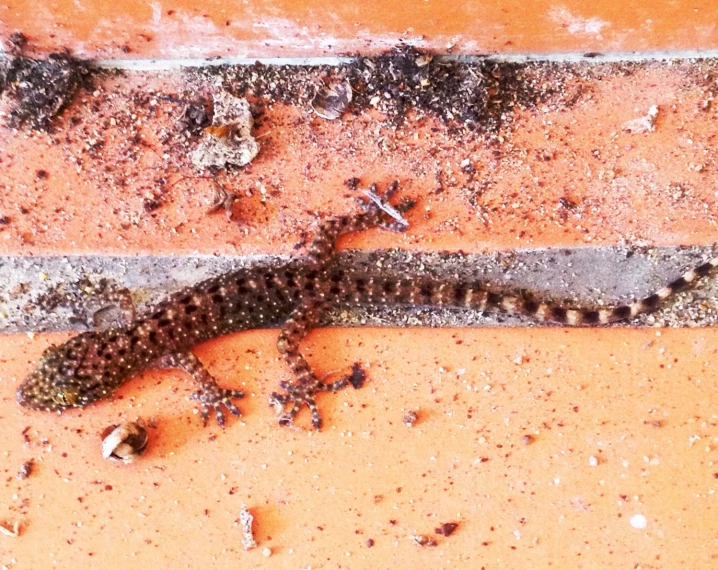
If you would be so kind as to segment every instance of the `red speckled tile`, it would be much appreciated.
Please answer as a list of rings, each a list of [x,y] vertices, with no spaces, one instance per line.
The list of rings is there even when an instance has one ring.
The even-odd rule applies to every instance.
[[[287,374],[276,358],[273,331],[239,334],[201,346],[196,353],[224,383],[246,389],[242,421],[232,420],[224,432],[213,426],[203,429],[187,398],[191,387],[181,374],[152,372],[124,386],[115,400],[61,416],[23,411],[14,404],[11,390],[50,339],[5,338],[2,351],[4,391],[0,432],[7,446],[3,461],[6,495],[0,519],[21,521],[21,537],[3,538],[3,564],[16,557],[18,568],[62,566],[81,559],[88,568],[124,567],[128,561],[146,566],[194,567],[209,560],[218,566],[313,567],[341,565],[354,568],[427,566],[474,568],[483,565],[519,566],[529,558],[535,566],[615,567],[660,565],[711,568],[716,554],[711,546],[715,519],[715,390],[711,364],[718,342],[715,330],[365,330],[318,330],[307,343],[307,350],[318,370],[330,370],[355,360],[367,364],[370,381],[364,389],[321,398],[327,426],[320,434],[279,428],[266,402],[276,380]],[[140,416],[157,420],[145,459],[127,467],[101,460],[99,431],[106,425]],[[243,503],[255,514],[258,550],[243,552],[236,522]],[[32,475],[22,482],[14,479],[15,471],[29,458],[35,461]],[[460,523],[451,537],[435,536],[434,529],[444,522]],[[436,548],[413,545],[411,535],[426,535],[438,542]],[[401,422],[406,410],[417,410],[419,419],[411,429]]]
[[[713,243],[716,233],[715,110],[707,105],[711,91],[697,66],[649,64],[593,79],[568,78],[559,84],[578,98],[574,104],[553,100],[516,113],[506,129],[492,137],[469,133],[458,135],[432,118],[410,121],[397,130],[382,125],[373,114],[348,115],[340,122],[327,122],[306,109],[277,105],[264,107],[254,132],[263,147],[247,171],[216,175],[215,180],[240,195],[235,214],[245,225],[232,224],[221,214],[207,216],[216,183],[196,173],[187,156],[197,143],[182,136],[178,126],[186,105],[168,100],[196,101],[208,94],[190,86],[179,72],[158,77],[140,74],[101,81],[94,95],[85,93],[66,115],[77,124],[66,124],[53,135],[0,131],[0,143],[4,148],[0,209],[11,221],[0,233],[0,251],[7,254],[95,252],[203,252],[220,253],[290,252],[319,214],[349,210],[354,198],[343,182],[357,175],[363,182],[400,180],[406,195],[418,198],[409,233],[400,236],[374,231],[346,239],[351,247],[401,247],[413,249],[477,251],[523,247],[593,245],[643,241],[659,245]],[[660,109],[654,133],[629,133],[623,127],[630,121],[645,115],[652,104]],[[160,198],[161,208],[148,212],[142,205],[145,199]],[[477,173],[470,175],[461,169],[467,159]]]
[[[609,1],[555,0],[447,3],[430,1],[384,0],[367,3],[356,0],[340,3],[320,0],[310,3],[294,0],[259,0],[231,3],[209,0],[198,4],[189,0],[168,0],[150,3],[127,0],[109,3],[101,0],[77,2],[41,0],[32,3],[7,0],[0,6],[1,30],[5,39],[18,30],[30,37],[38,50],[53,51],[69,49],[86,57],[123,59],[241,57],[322,56],[385,50],[404,40],[436,50],[463,53],[512,53],[599,52],[715,49],[718,45],[718,33],[712,24],[718,15],[714,1],[708,0],[621,4]]]
[[[206,343],[197,349],[198,356],[223,383],[246,390],[242,419],[204,429],[188,398],[192,385],[182,373],[151,371],[125,384],[113,400],[61,415],[21,410],[13,393],[47,346],[67,335],[4,336],[0,341],[0,469],[3,476],[0,522],[20,524],[20,537],[0,536],[0,563],[12,569],[61,567],[124,568],[130,563],[143,567],[390,568],[571,567],[714,568],[715,562],[716,427],[714,361],[718,338],[715,330],[547,329],[364,329],[315,330],[303,348],[320,374],[362,362],[370,380],[365,389],[320,398],[326,426],[320,433],[308,432],[305,412],[297,430],[280,429],[266,400],[288,371],[275,352],[276,331],[252,331]],[[493,137],[461,136],[430,118],[412,118],[396,131],[382,125],[374,114],[362,113],[328,124],[302,108],[267,106],[255,127],[263,150],[248,170],[216,176],[219,182],[240,194],[235,213],[244,223],[229,222],[223,214],[207,215],[214,183],[194,173],[187,156],[193,143],[181,138],[177,125],[183,107],[162,97],[187,94],[186,78],[179,73],[107,78],[73,104],[52,135],[1,130],[0,213],[10,220],[0,233],[0,253],[18,255],[82,253],[290,253],[319,214],[349,211],[354,198],[343,182],[354,175],[366,182],[400,179],[405,195],[419,198],[406,235],[372,231],[342,241],[349,247],[481,251],[523,247],[610,244],[709,244],[716,241],[715,109],[703,106],[713,87],[693,65],[652,65],[566,85],[582,95],[571,105],[548,102],[518,113],[506,130]],[[102,460],[99,434],[107,425],[140,417],[155,422],[146,456],[130,467]],[[259,549],[244,553],[237,521],[243,504],[253,512]],[[626,122],[645,115],[650,104],[660,107],[655,132],[631,135],[622,128]],[[436,536],[433,529],[446,522],[460,523],[451,537]],[[35,461],[30,477],[19,481],[15,475],[27,460]],[[406,410],[418,411],[418,422],[411,429],[401,422]],[[437,546],[416,546],[410,536],[435,538]],[[142,203],[159,196],[160,208],[147,212]],[[472,178],[461,167],[467,158],[477,172]]]

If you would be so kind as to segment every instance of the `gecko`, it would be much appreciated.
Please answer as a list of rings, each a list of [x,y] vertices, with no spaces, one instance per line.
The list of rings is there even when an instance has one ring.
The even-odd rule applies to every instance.
[[[212,410],[219,425],[225,427],[225,410],[237,417],[241,412],[233,400],[244,397],[240,390],[223,388],[190,350],[198,343],[227,334],[259,327],[280,326],[276,347],[293,374],[290,381],[280,381],[281,392],[272,392],[269,403],[277,408],[280,425],[290,425],[303,407],[310,409],[312,427],[319,430],[323,422],[316,403],[317,393],[338,391],[350,385],[358,389],[365,382],[365,373],[356,362],[343,377],[329,384],[318,378],[299,349],[301,343],[326,309],[354,305],[372,305],[453,307],[521,315],[539,321],[571,326],[604,325],[630,319],[643,312],[656,310],[662,302],[718,268],[718,256],[698,265],[654,293],[630,303],[607,307],[567,307],[525,295],[490,291],[480,279],[470,280],[439,276],[384,277],[370,274],[363,268],[340,268],[335,262],[334,254],[339,236],[374,227],[403,232],[409,225],[403,215],[413,207],[415,201],[405,198],[395,205],[390,202],[399,185],[392,181],[381,196],[373,183],[358,200],[359,213],[328,218],[320,224],[304,255],[270,268],[247,267],[213,277],[177,292],[142,312],[128,324],[82,333],[57,346],[48,347],[36,367],[17,389],[17,401],[26,408],[54,411],[85,406],[110,396],[122,383],[146,369],[156,367],[181,369],[194,379],[200,388],[190,396],[199,402],[201,417],[205,425]]]

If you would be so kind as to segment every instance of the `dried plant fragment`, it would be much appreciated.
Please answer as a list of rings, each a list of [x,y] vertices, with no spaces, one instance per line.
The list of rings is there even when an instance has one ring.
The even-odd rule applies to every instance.
[[[253,119],[248,101],[225,92],[221,92],[214,95],[214,107],[213,124],[204,129],[204,135],[198,146],[192,154],[192,163],[199,168],[223,168],[228,165],[243,166],[252,161],[258,153],[260,148],[259,144],[251,134]]]
[[[423,546],[434,547],[438,545],[435,540],[431,539],[424,535],[410,535],[409,538],[415,545],[419,546]]]
[[[658,114],[658,108],[656,105],[652,105],[649,109],[647,115],[624,123],[623,130],[632,133],[646,133],[655,131],[655,126]]]
[[[245,550],[249,550],[258,546],[254,536],[252,528],[253,521],[253,517],[246,507],[243,505],[240,512],[240,524],[243,536],[242,541],[242,545]]]
[[[233,221],[233,204],[238,198],[235,193],[229,192],[220,185],[216,183],[213,203],[208,211],[209,214],[213,213],[221,209],[223,209],[229,221]]]

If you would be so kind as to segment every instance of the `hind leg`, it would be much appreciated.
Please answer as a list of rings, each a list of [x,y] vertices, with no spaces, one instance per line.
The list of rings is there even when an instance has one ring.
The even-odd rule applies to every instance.
[[[321,225],[308,249],[307,256],[308,280],[301,300],[282,328],[277,343],[278,350],[291,369],[294,377],[293,381],[279,384],[285,393],[272,393],[269,403],[279,408],[280,424],[289,425],[304,405],[310,409],[313,427],[318,430],[322,422],[315,400],[316,393],[323,391],[337,391],[350,384],[357,389],[362,386],[365,376],[358,364],[354,364],[350,374],[336,382],[324,384],[314,373],[299,349],[301,341],[315,324],[322,309],[333,302],[332,284],[328,279],[325,271],[332,259],[337,239],[343,234],[376,226],[395,231],[405,231],[409,224],[401,215],[415,205],[411,200],[405,200],[394,206],[388,202],[399,187],[396,181],[388,186],[384,195],[379,195],[375,184],[365,193],[366,201],[358,201],[362,212],[353,216],[342,216],[329,219]],[[286,411],[286,405],[292,406]]]
[[[280,387],[284,390],[283,394],[275,392],[270,395],[270,404],[275,406],[279,412],[279,424],[285,426],[290,425],[302,407],[306,405],[310,409],[312,425],[315,429],[319,429],[323,423],[314,398],[319,391],[335,392],[344,388],[350,383],[356,390],[362,386],[365,376],[358,364],[354,363],[351,374],[333,383],[324,383],[315,375],[305,358],[299,351],[300,342],[309,332],[317,317],[319,310],[319,303],[304,303],[294,311],[281,330],[277,344],[278,350],[290,367],[294,377],[294,382],[281,382]],[[286,405],[292,406],[286,411]]]

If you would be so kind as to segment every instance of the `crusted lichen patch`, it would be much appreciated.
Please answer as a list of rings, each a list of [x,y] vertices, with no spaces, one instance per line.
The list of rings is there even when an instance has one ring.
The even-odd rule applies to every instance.
[[[91,74],[91,68],[89,64],[74,57],[67,52],[51,53],[46,59],[35,59],[19,55],[8,61],[0,77],[3,96],[8,108],[6,112],[8,125],[15,128],[25,125],[32,129],[45,131],[50,129],[53,120],[72,100],[77,90],[88,84]]]
[[[349,63],[335,66],[270,66],[259,63],[251,66],[229,66],[218,69],[206,68],[189,71],[189,77],[199,85],[220,80],[223,88],[239,96],[245,96],[269,103],[280,102],[311,108],[317,93],[329,85],[346,84],[352,93],[347,109],[356,113],[371,109],[381,110],[390,125],[400,125],[410,111],[436,116],[444,122],[474,130],[496,131],[509,119],[515,108],[528,108],[556,99],[566,106],[574,104],[580,97],[581,91],[569,85],[581,72],[576,66],[542,62],[516,63],[481,60],[464,61],[434,56],[408,45],[401,45],[380,56],[358,56]]]

